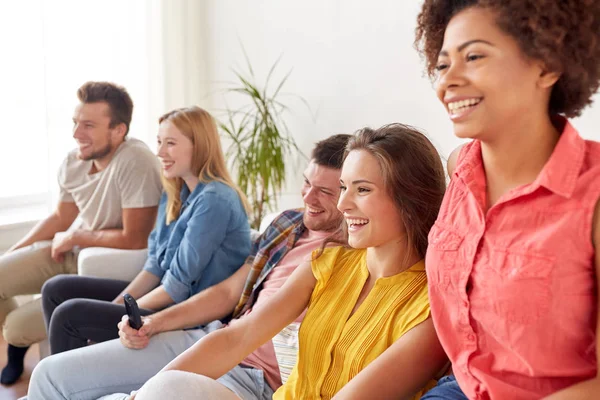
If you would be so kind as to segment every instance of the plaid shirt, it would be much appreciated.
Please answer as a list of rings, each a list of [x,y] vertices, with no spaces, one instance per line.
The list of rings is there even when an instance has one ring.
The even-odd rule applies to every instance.
[[[251,253],[244,263],[251,264],[251,269],[246,281],[244,289],[240,299],[233,313],[233,318],[237,318],[243,314],[252,307],[261,286],[265,279],[273,269],[294,246],[306,229],[303,223],[303,209],[294,209],[285,211],[281,214],[273,221],[262,235],[253,243]]]

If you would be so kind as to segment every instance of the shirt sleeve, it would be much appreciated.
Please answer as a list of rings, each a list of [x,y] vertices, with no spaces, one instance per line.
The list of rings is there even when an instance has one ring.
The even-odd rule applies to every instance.
[[[149,151],[138,149],[135,151],[130,151],[119,155],[120,161],[118,166],[117,179],[117,183],[120,190],[123,209],[132,208],[140,208],[156,206],[159,202],[162,190],[159,167],[156,157]]]
[[[424,284],[417,293],[414,294],[409,305],[405,308],[399,321],[395,326],[394,331],[394,340],[398,340],[404,334],[430,317],[430,307],[427,284]]]
[[[314,250],[312,253],[311,267],[318,286],[322,287],[326,284],[330,277],[339,255],[344,250],[343,247],[335,247],[331,248],[325,248],[319,256],[320,249]]]
[[[144,265],[143,270],[147,271],[160,278],[164,277],[165,271],[159,266],[157,253],[158,251],[159,230],[165,228],[166,224],[166,212],[167,194],[163,193],[160,203],[156,222],[154,228],[150,234],[148,240],[148,257]]]
[[[67,179],[68,166],[69,156],[67,156],[64,160],[59,169],[58,175],[57,179],[59,187],[59,201],[62,202],[73,203],[74,199],[71,194],[66,190],[65,183]]]
[[[157,229],[156,226],[151,233],[148,240],[148,257],[144,265],[143,270],[147,271],[160,278],[164,276],[165,271],[161,269],[158,263],[156,251],[156,245]]]
[[[180,303],[190,297],[192,293],[192,286],[200,279],[213,255],[220,247],[225,238],[229,226],[229,222],[232,217],[232,206],[228,200],[213,192],[206,192],[194,204],[193,212],[188,222],[187,228],[170,264],[169,268],[166,272],[162,283],[165,290],[176,303]]]

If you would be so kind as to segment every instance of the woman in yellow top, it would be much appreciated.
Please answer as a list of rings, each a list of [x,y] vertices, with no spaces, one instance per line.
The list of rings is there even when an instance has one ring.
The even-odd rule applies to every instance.
[[[423,390],[446,363],[446,357],[439,343],[430,317],[426,277],[423,259],[427,245],[427,235],[436,217],[445,189],[444,171],[438,153],[426,137],[412,128],[397,123],[375,130],[363,129],[349,142],[341,176],[341,193],[338,206],[346,221],[340,231],[351,247],[328,248],[313,255],[313,261],[300,265],[277,293],[262,307],[228,327],[209,334],[174,360],[140,390],[135,400],[174,398],[181,399],[240,399],[233,385],[225,386],[215,380],[230,371],[249,354],[293,321],[308,307],[299,335],[300,346],[297,363],[287,382],[274,393],[274,399],[418,399]],[[264,392],[255,397],[265,398]]]

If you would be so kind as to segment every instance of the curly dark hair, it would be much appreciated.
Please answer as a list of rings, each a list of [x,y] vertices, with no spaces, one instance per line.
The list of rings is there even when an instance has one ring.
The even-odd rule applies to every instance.
[[[434,78],[437,59],[442,46],[445,30],[451,18],[461,11],[474,6],[490,9],[497,13],[497,25],[516,40],[524,54],[530,58],[543,61],[550,70],[563,72],[561,76],[554,86],[551,95],[549,107],[549,114],[563,114],[568,117],[578,117],[584,108],[592,103],[592,97],[600,86],[600,1],[596,0],[425,0],[417,20],[415,46],[425,60],[429,77]]]

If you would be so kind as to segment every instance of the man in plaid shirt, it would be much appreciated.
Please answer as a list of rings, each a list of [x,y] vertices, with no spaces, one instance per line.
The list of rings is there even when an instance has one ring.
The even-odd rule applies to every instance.
[[[318,142],[313,150],[309,164],[305,171],[302,192],[305,209],[287,210],[278,216],[254,243],[250,254],[243,266],[230,278],[201,292],[184,302],[143,318],[144,323],[138,332],[128,325],[126,315],[119,325],[119,339],[54,355],[41,361],[35,369],[30,382],[28,398],[32,400],[54,398],[81,399],[123,399],[128,397],[127,393],[138,389],[172,360],[209,332],[224,326],[221,321],[232,318],[232,323],[256,306],[260,306],[280,287],[298,265],[323,244],[324,240],[340,226],[343,215],[336,209],[341,187],[339,181],[345,148],[350,136],[339,134]],[[272,344],[267,343],[241,363],[235,376],[224,375],[222,383],[243,398],[256,396],[239,388],[255,384],[265,386],[268,391],[275,390],[282,384]]]

